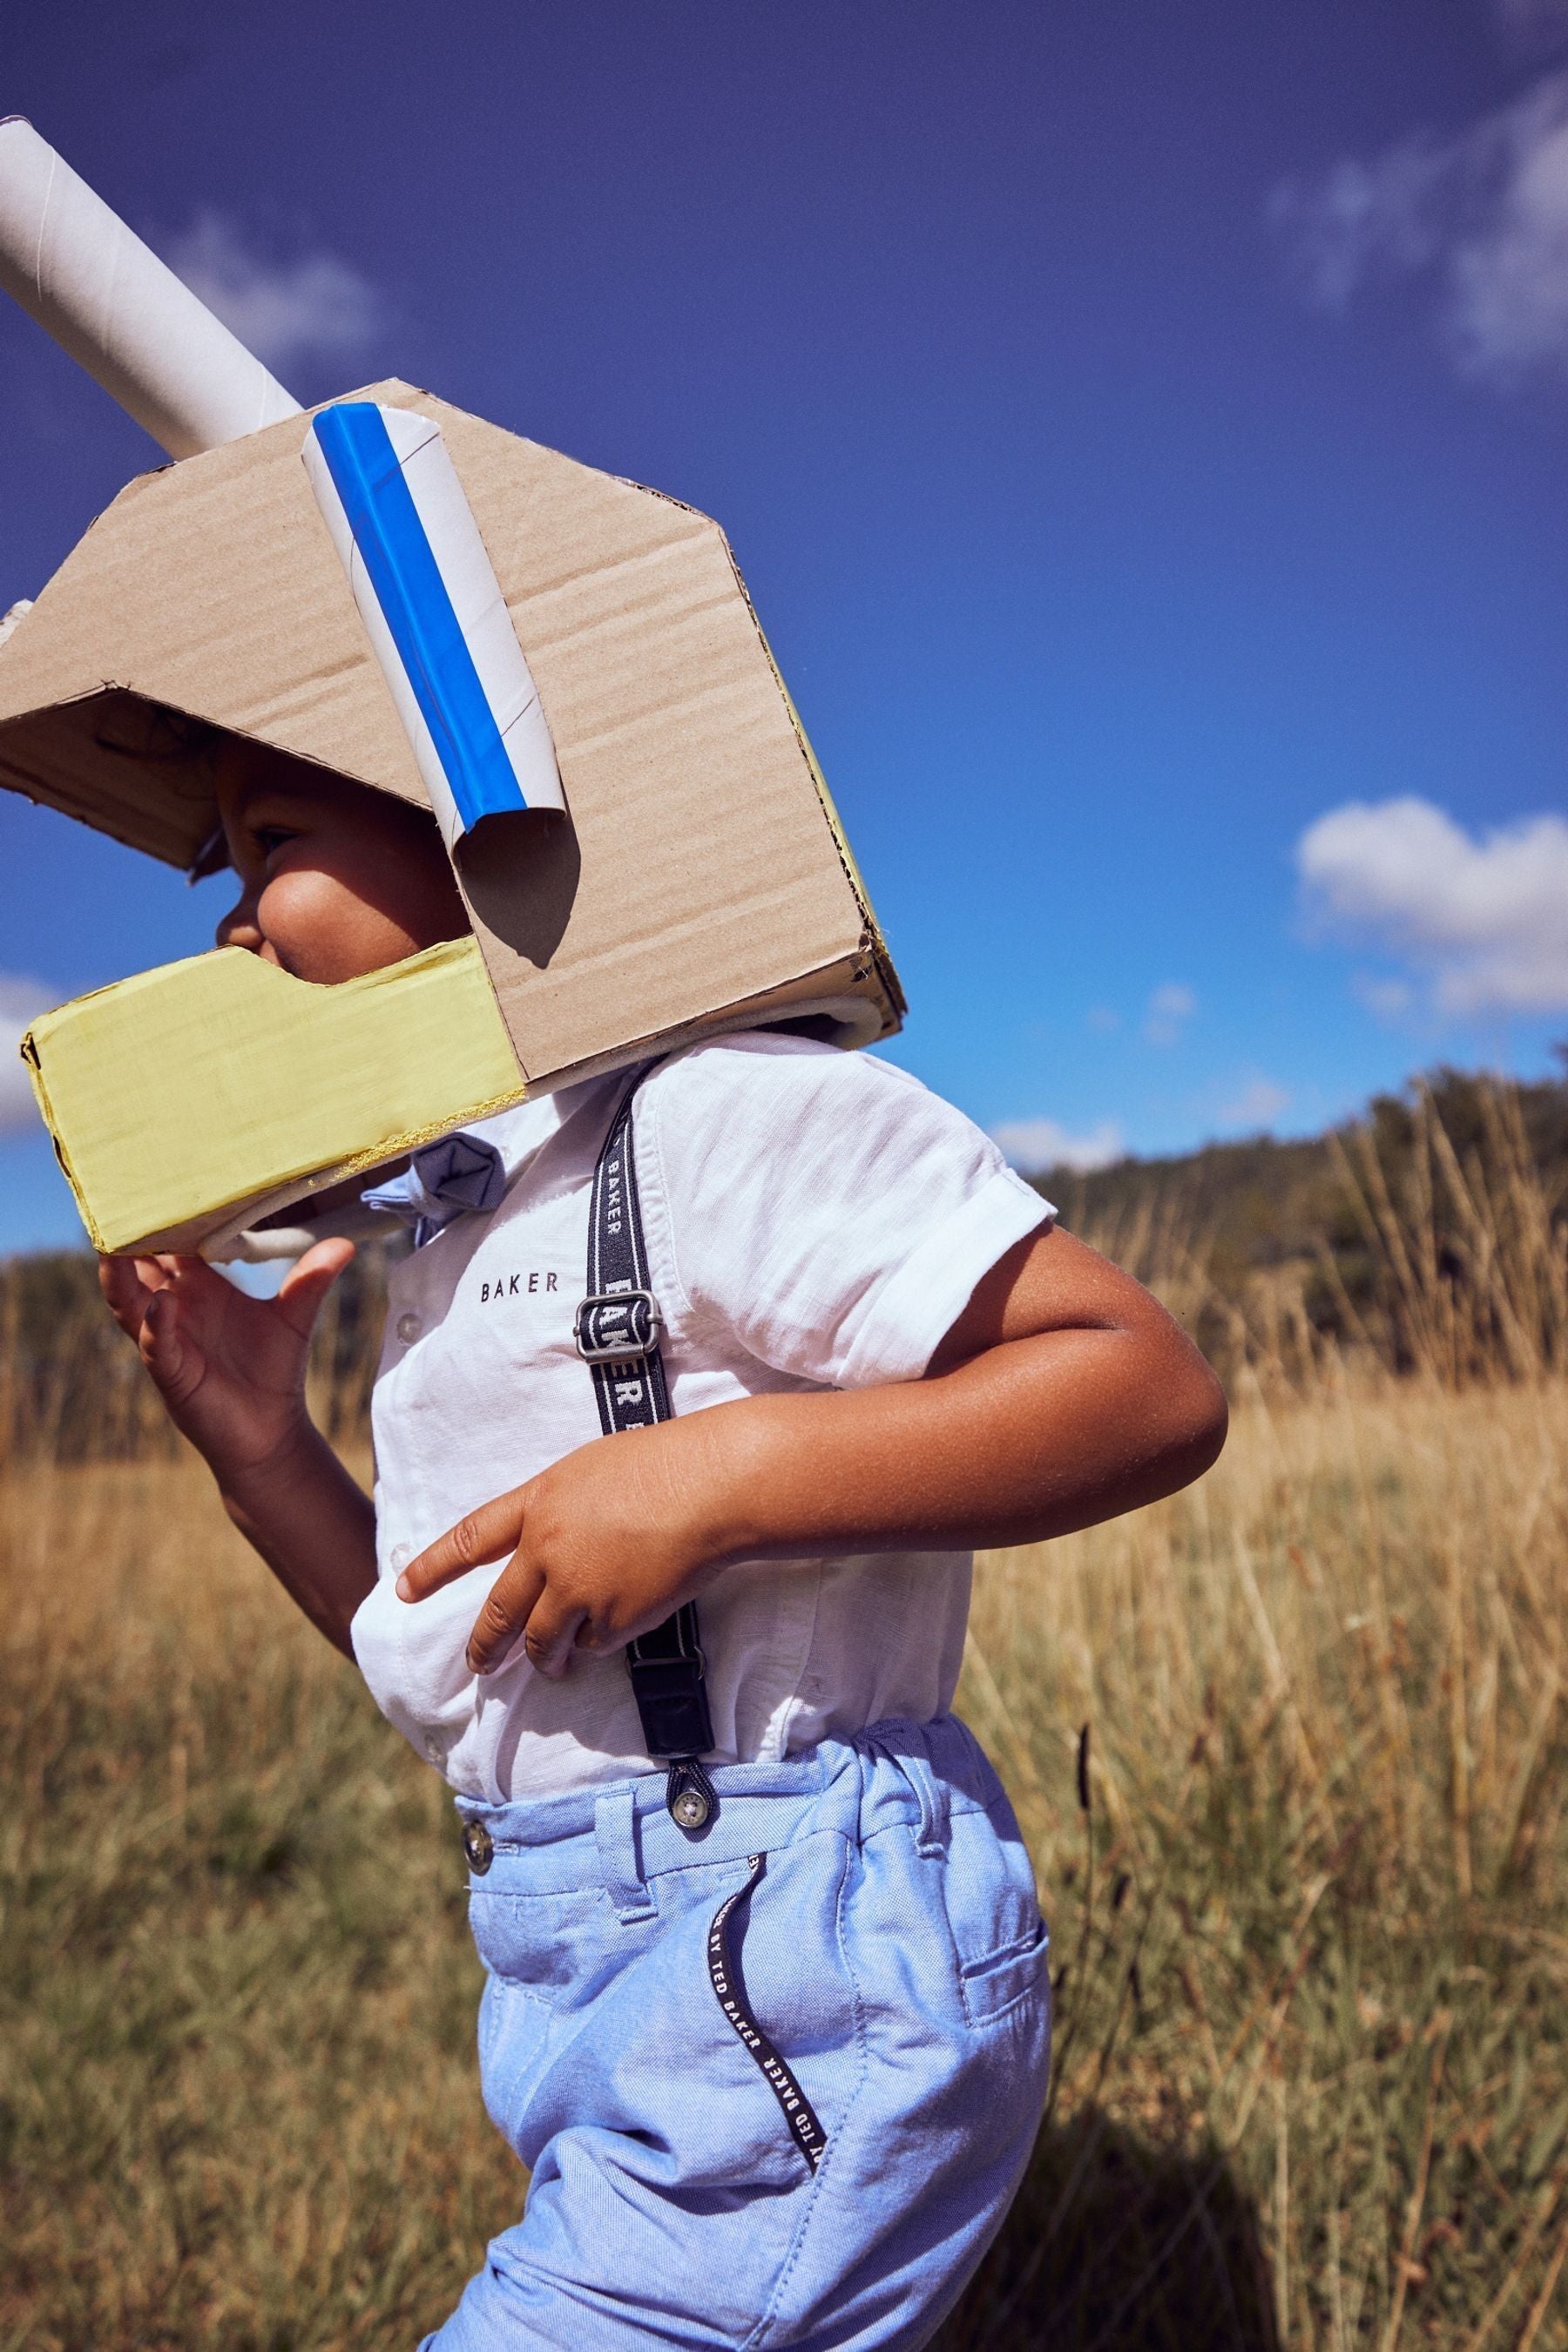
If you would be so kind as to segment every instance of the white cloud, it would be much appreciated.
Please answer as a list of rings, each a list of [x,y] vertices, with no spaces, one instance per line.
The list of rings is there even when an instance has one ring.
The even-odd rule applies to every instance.
[[[1292,1098],[1288,1090],[1260,1073],[1254,1073],[1241,1087],[1237,1096],[1221,1109],[1220,1116],[1225,1124],[1253,1133],[1269,1127],[1281,1111],[1288,1108]]]
[[[1028,1174],[1061,1166],[1084,1173],[1108,1165],[1123,1155],[1125,1147],[1121,1130],[1113,1121],[1103,1121],[1086,1134],[1074,1136],[1051,1118],[1037,1118],[1001,1123],[992,1130],[993,1138],[1012,1163]]]
[[[1555,814],[1539,815],[1475,838],[1425,799],[1409,796],[1377,804],[1352,803],[1320,818],[1300,836],[1295,856],[1310,910],[1329,924],[1371,938],[1427,979],[1437,1011],[1460,1015],[1501,1012],[1548,1013],[1568,1009],[1568,821]],[[1398,999],[1385,996],[1379,1009],[1386,1014],[1405,1009]]]
[[[1184,983],[1168,982],[1156,988],[1151,994],[1142,1025],[1142,1034],[1147,1042],[1162,1046],[1173,1045],[1180,1040],[1184,1024],[1196,1011],[1197,1000],[1194,992]]]
[[[1341,312],[1368,279],[1417,269],[1436,258],[1441,238],[1430,213],[1444,173],[1441,151],[1423,137],[1389,150],[1370,163],[1343,157],[1313,181],[1292,179],[1275,187],[1268,203],[1268,218],[1281,236],[1305,292],[1320,307]]]
[[[1121,1015],[1112,1008],[1098,1004],[1090,1007],[1086,1016],[1086,1025],[1092,1033],[1105,1034],[1113,1034],[1121,1028]]]
[[[37,1116],[31,1085],[18,1051],[22,1035],[36,1015],[59,1001],[58,993],[25,976],[0,972],[0,1137],[31,1127]]]
[[[1415,1007],[1415,992],[1408,982],[1373,973],[1358,973],[1353,976],[1352,985],[1356,996],[1379,1020],[1391,1026],[1400,1025],[1407,1019]]]
[[[303,357],[347,360],[366,350],[385,331],[389,313],[376,288],[350,264],[324,249],[307,253],[289,262],[269,261],[256,250],[236,222],[210,208],[200,213],[189,228],[164,243],[164,257],[184,281],[257,356],[281,372]]]
[[[1422,131],[1368,161],[1342,158],[1316,178],[1289,180],[1275,190],[1268,208],[1311,299],[1340,311],[1367,285],[1430,271],[1438,279],[1440,331],[1456,363],[1465,373],[1506,383],[1539,367],[1568,374],[1568,69],[1547,73],[1518,100],[1481,118],[1447,141]]]

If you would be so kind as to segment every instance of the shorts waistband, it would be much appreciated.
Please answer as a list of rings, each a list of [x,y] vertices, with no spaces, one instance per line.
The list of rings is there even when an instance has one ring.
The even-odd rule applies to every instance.
[[[950,1813],[987,1809],[1003,1793],[990,1763],[962,1719],[948,1714],[922,1724],[894,1717],[776,1761],[713,1766],[708,1773],[720,1801],[714,1817],[698,1832],[682,1831],[666,1808],[666,1774],[659,1770],[545,1799],[493,1804],[463,1796],[457,1800],[471,1858],[476,1830],[487,1861],[475,1884],[495,1893],[563,1892],[594,1883],[608,1885],[624,1916],[638,1888],[668,1871],[737,1861],[791,1843],[800,1836],[836,1832],[852,1840],[902,1821],[917,1828],[921,1843],[941,1843]]]

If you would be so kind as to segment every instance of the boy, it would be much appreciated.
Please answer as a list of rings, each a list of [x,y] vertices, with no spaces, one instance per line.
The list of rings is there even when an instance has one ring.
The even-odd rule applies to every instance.
[[[595,1168],[632,1079],[619,1071],[487,1120],[468,1153],[494,1174],[395,1270],[374,1403],[374,1508],[307,1420],[302,1379],[311,1322],[352,1244],[316,1244],[269,1304],[245,1297],[198,1260],[104,1261],[103,1288],[180,1427],[207,1457],[232,1517],[315,1623],[361,1666],[384,1712],[453,1783],[464,1820],[475,1934],[488,1973],[479,2045],[489,2111],[533,2173],[526,2209],[428,2347],[910,2347],[927,2342],[997,2227],[1028,2157],[1046,2084],[1049,1993],[1031,1872],[1000,1784],[950,1706],[962,1651],[972,1546],[1037,1541],[1149,1501],[1202,1473],[1224,1442],[1225,1401],[1206,1365],[1140,1286],[1067,1234],[965,1119],[889,1066],[788,1035],[751,1034],[673,1054],[637,1084],[631,1148],[673,1419],[598,1436],[594,1379],[574,1345]],[[361,787],[230,744],[220,760],[219,806],[241,896],[217,934],[315,982],[372,971],[466,928],[433,823]],[[714,1738],[702,1818],[683,1828],[650,1761],[620,1650],[699,1593]]]

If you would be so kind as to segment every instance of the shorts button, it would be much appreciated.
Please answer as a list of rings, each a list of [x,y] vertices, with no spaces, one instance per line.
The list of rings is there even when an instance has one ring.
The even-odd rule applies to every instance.
[[[405,1345],[410,1344],[418,1338],[423,1328],[422,1319],[417,1314],[410,1311],[399,1317],[395,1328],[397,1339]]]
[[[465,1823],[462,1837],[463,1847],[470,1868],[476,1874],[483,1875],[489,1870],[493,1857],[493,1841],[482,1823],[471,1821]]]

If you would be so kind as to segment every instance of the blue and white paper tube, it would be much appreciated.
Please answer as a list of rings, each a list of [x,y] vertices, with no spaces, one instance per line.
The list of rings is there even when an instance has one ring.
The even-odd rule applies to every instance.
[[[564,811],[565,802],[548,725],[487,551],[437,425],[412,411],[347,401],[326,408],[314,417],[302,453],[311,484],[414,752],[431,805],[450,851],[485,816],[540,809]]]

